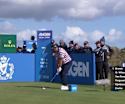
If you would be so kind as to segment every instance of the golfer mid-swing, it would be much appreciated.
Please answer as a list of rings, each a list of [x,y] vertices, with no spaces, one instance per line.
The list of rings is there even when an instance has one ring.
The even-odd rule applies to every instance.
[[[71,66],[72,62],[72,60],[70,56],[63,48],[59,47],[57,47],[59,46],[55,44],[53,47],[53,51],[56,57],[57,63],[57,73],[58,71],[61,78],[62,83],[61,90],[69,90],[68,81],[67,83],[67,78],[68,72]]]

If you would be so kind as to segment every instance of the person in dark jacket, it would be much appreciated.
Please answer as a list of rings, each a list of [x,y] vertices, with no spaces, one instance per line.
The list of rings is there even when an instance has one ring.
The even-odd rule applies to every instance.
[[[74,53],[74,43],[75,42],[71,41],[70,40],[69,45],[67,49],[67,51],[69,54]]]
[[[82,53],[92,53],[93,51],[91,47],[90,48],[89,43],[90,42],[86,41],[82,44],[84,45],[82,48]]]
[[[77,43],[75,43],[74,46],[74,53],[81,53],[81,48],[79,44]]]
[[[108,77],[109,68],[108,61],[110,57],[109,54],[109,52],[110,54],[109,49],[105,43],[105,41],[100,41],[101,45],[101,49],[102,48],[104,53],[103,56],[103,69],[104,75],[104,79],[107,79]]]
[[[65,42],[63,41],[65,40],[60,40],[59,44],[59,48],[60,47],[66,50],[67,52],[67,46]]]
[[[100,41],[98,41],[94,44],[96,44],[96,49],[94,51],[96,59],[96,80],[103,79],[103,49],[102,49]]]
[[[37,48],[36,43],[33,43],[32,45],[32,49],[31,53],[35,53],[35,52]]]

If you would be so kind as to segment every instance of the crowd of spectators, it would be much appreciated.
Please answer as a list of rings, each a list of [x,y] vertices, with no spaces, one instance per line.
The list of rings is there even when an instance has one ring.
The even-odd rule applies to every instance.
[[[73,40],[69,41],[68,45],[62,40],[59,41],[59,44],[57,44],[53,39],[52,42],[52,47],[55,43],[56,44],[60,47],[66,50],[69,54],[74,53],[92,53],[93,51],[91,46],[90,46],[88,41],[85,41],[83,44],[83,46],[80,46],[77,42],[76,44]]]

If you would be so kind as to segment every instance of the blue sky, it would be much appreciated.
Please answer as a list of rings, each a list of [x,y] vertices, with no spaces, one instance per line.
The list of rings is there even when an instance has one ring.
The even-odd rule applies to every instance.
[[[124,29],[125,23],[125,0],[72,0],[62,0],[64,1],[56,0],[1,0],[0,3],[0,33],[12,33],[17,34],[17,38],[18,42],[19,42],[25,39],[25,40],[29,40],[31,35],[36,35],[36,31],[39,30],[45,30],[43,29],[52,30],[53,32],[53,38],[57,41],[61,40],[59,39],[64,39],[64,41],[69,42],[67,41],[73,40],[81,45],[82,45],[84,41],[88,40],[90,43],[90,45],[94,46],[95,41],[99,40],[102,36],[105,36],[107,44],[111,45],[112,46],[116,46],[120,48],[124,48],[125,46],[125,34],[125,27]]]

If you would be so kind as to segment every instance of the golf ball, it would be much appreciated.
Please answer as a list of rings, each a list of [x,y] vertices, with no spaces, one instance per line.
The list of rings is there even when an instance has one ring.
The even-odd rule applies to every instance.
[[[41,89],[45,90],[47,88],[44,87]]]

